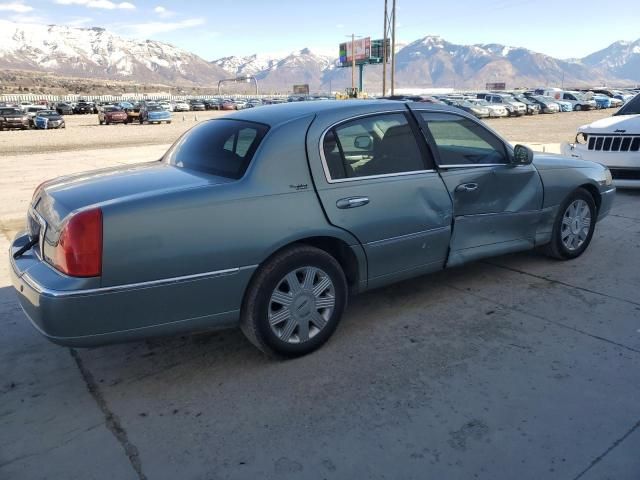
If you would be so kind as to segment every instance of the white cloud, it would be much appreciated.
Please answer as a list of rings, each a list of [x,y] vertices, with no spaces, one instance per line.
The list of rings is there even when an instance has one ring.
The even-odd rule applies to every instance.
[[[149,38],[160,33],[165,33],[177,30],[199,26],[205,23],[205,18],[193,18],[175,22],[156,22],[138,23],[127,25],[119,25],[116,29],[125,35],[140,38]]]
[[[167,18],[171,17],[175,15],[175,12],[172,11],[163,6],[157,6],[153,9],[155,13],[162,18]]]
[[[7,11],[17,13],[26,13],[32,11],[34,8],[21,2],[10,2],[8,3],[0,3],[0,11]]]
[[[135,5],[129,2],[113,2],[109,0],[55,0],[55,3],[62,5],[78,5],[85,6],[88,8],[105,9],[109,10],[120,9],[126,9],[130,10],[136,8]]]

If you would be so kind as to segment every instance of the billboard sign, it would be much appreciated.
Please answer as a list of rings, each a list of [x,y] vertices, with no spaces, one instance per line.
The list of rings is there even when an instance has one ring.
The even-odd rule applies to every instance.
[[[489,90],[505,90],[506,88],[506,83],[502,82],[498,82],[500,83],[486,83],[486,89]]]
[[[309,95],[310,90],[309,89],[309,85],[307,84],[301,84],[297,85],[293,85],[293,92],[294,94],[305,95]]]
[[[353,60],[352,46],[355,51],[355,59],[356,63],[368,63],[371,55],[371,40],[369,36],[365,38],[357,39],[353,42],[350,41],[340,44],[339,49],[339,53],[340,63],[344,65],[351,64]]]

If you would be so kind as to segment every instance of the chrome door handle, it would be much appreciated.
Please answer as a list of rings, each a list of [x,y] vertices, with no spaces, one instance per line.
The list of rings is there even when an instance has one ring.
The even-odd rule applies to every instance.
[[[476,183],[465,183],[467,184],[462,184],[458,185],[455,189],[456,192],[470,192],[474,191],[478,189],[478,184]]]
[[[345,209],[358,207],[363,206],[369,203],[369,197],[351,197],[349,198],[344,198],[337,201],[336,204],[337,208],[341,209]]]

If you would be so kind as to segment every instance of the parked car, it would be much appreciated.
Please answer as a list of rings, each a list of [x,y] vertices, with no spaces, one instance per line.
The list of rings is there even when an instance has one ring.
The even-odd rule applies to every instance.
[[[225,99],[221,102],[220,106],[220,110],[237,110],[236,105],[233,100],[229,99]]]
[[[249,109],[198,124],[176,142],[159,161],[78,174],[47,182],[36,189],[28,213],[28,231],[17,235],[10,248],[11,276],[20,304],[39,332],[56,343],[78,347],[239,325],[252,343],[269,354],[291,357],[306,354],[323,345],[334,332],[352,294],[486,257],[539,247],[557,259],[576,259],[589,247],[596,223],[609,213],[615,193],[608,170],[600,164],[534,152],[521,144],[514,147],[466,112],[440,105],[358,100],[310,102]]]
[[[569,112],[573,111],[573,103],[569,101],[560,99],[555,99],[557,98],[545,96],[544,98],[548,100],[549,101],[554,102],[558,104],[560,108],[560,112]]]
[[[489,117],[492,118],[508,117],[509,113],[506,108],[502,105],[498,104],[492,104],[483,99],[469,99],[468,102],[479,107],[487,108],[489,111]]]
[[[526,97],[531,101],[537,103],[541,109],[541,113],[550,114],[559,113],[561,110],[561,106],[557,102],[550,98],[537,95],[534,95]]]
[[[139,119],[140,124],[146,123],[160,123],[165,122],[168,124],[170,124],[172,120],[171,113],[163,109],[157,104],[148,104],[141,107]]]
[[[4,107],[0,109],[0,130],[20,129],[25,130],[30,127],[30,123],[29,116],[21,109],[17,107]]]
[[[487,118],[491,115],[488,107],[475,104],[464,100],[459,101],[453,101],[452,105],[478,118]]]
[[[94,109],[94,105],[90,103],[86,102],[79,102],[74,106],[73,111],[76,114],[88,114],[93,113]]]
[[[596,161],[606,166],[610,169],[614,184],[619,187],[640,187],[640,95],[630,101],[611,117],[598,120],[590,124],[579,127],[574,144],[563,144],[562,150],[565,155],[584,160]]]
[[[141,103],[136,103],[131,106],[131,108],[124,109],[127,115],[127,119],[124,124],[126,124],[138,121],[139,123],[140,119],[140,112],[142,105]]]
[[[611,98],[605,95],[601,94],[596,94],[592,92],[585,92],[585,98],[593,100],[596,102],[596,108],[601,109],[611,108],[612,105]]]
[[[171,103],[167,101],[162,101],[157,103],[163,110],[169,112],[173,111],[173,107]]]
[[[105,106],[99,111],[98,115],[99,125],[107,124],[106,125],[121,123],[127,123],[128,119],[128,114],[123,110],[119,107],[115,106]]]
[[[190,107],[189,103],[180,101],[174,104],[173,109],[174,112],[185,112],[190,111]]]
[[[206,105],[205,106],[206,110],[219,110],[220,108],[220,100],[218,99],[207,99],[202,102]]]
[[[508,112],[509,112],[509,116],[522,116],[526,114],[527,110],[526,105],[514,99],[511,95],[496,93],[484,94],[484,100],[490,103],[503,105]]]
[[[240,99],[236,99],[232,101],[235,105],[235,109],[238,110],[242,110],[242,109],[246,108],[247,102],[244,100]]]
[[[66,125],[63,116],[59,114],[56,110],[40,110],[33,119],[33,124],[36,129],[53,129],[66,128]]]
[[[595,100],[585,98],[583,92],[571,91],[565,91],[560,95],[560,100],[570,102],[572,106],[572,110],[575,111],[590,110],[595,109],[597,105]]]
[[[61,115],[69,115],[73,114],[73,107],[69,104],[64,102],[60,102],[55,105],[55,110]]]
[[[195,100],[195,99],[189,101],[189,107],[191,111],[205,111],[206,109],[205,104],[200,100]]]
[[[27,107],[26,112],[26,113],[29,119],[29,126],[32,127],[34,126],[34,119],[38,112],[45,110],[47,110],[47,107],[43,106],[34,105]]]
[[[513,97],[516,100],[526,105],[526,115],[535,115],[540,113],[541,108],[539,104],[530,100],[522,94],[514,94]]]

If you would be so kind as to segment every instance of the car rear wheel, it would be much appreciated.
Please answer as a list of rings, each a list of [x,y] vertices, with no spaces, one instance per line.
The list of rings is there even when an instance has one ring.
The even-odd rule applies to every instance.
[[[582,106],[578,104],[576,106],[575,104],[574,110],[576,111],[580,111],[582,110]]]
[[[547,255],[560,260],[570,260],[578,257],[586,250],[590,243],[594,232],[597,215],[597,210],[595,202],[591,194],[587,191],[581,188],[571,194],[561,205],[555,220],[550,243],[544,247]]]
[[[240,325],[243,332],[254,345],[266,354],[277,357],[295,357],[307,354],[317,349],[327,341],[336,329],[346,305],[348,294],[346,278],[340,265],[331,255],[320,249],[303,244],[286,249],[276,255],[259,268],[249,286],[243,302]]]

